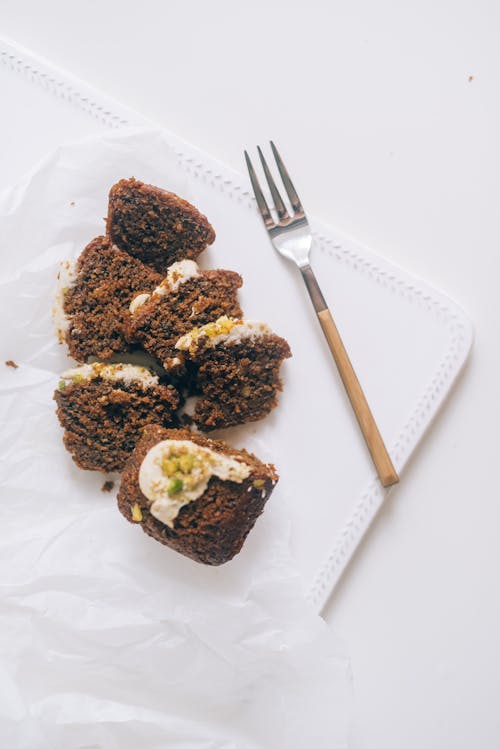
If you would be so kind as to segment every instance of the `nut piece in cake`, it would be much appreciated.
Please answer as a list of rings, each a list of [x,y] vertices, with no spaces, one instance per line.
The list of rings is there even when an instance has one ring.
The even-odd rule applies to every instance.
[[[120,471],[133,450],[146,424],[159,424],[165,426],[177,426],[176,411],[179,404],[179,395],[172,386],[160,384],[158,378],[146,368],[129,364],[110,364],[96,363],[86,365],[64,372],[54,395],[57,405],[57,414],[64,431],[64,443],[79,468],[107,472]]]
[[[201,270],[193,260],[182,260],[171,265],[164,280],[151,294],[141,293],[132,300],[130,307],[130,315],[126,333],[130,342],[139,344],[168,369],[172,359],[180,354],[175,348],[176,341],[191,328],[202,325],[221,316],[239,317],[242,313],[237,297],[237,290],[242,284],[242,277],[233,271],[225,270]]]
[[[183,259],[195,259],[209,245],[215,240],[215,232],[206,218],[191,204],[174,194],[154,186],[145,184],[138,180],[132,178],[119,180],[110,190],[107,223],[107,233],[113,243],[131,255],[164,274],[173,262]]]
[[[165,429],[154,425],[146,427],[124,471],[118,496],[118,505],[121,512],[130,522],[140,524],[144,532],[163,544],[198,562],[211,565],[223,564],[237,554],[271,494],[278,479],[274,466],[265,464],[246,451],[233,449],[221,441],[215,441],[185,429]]]
[[[184,354],[194,367],[194,377],[195,387],[199,395],[193,416],[194,423],[204,431],[227,427],[260,419],[268,414],[277,404],[277,393],[282,390],[280,368],[284,359],[291,356],[290,348],[286,340],[274,334],[267,324],[248,320],[221,317],[215,321],[193,329],[180,338],[176,344],[176,349]]]
[[[66,261],[62,264],[59,274],[54,316],[60,342],[66,342],[72,357],[79,362],[85,362],[90,355],[105,360],[115,353],[129,351],[130,347],[124,337],[124,325],[130,316],[129,309],[130,302],[138,293],[152,291],[161,281],[161,276],[109,242],[106,237],[98,237],[89,244],[74,263]]]

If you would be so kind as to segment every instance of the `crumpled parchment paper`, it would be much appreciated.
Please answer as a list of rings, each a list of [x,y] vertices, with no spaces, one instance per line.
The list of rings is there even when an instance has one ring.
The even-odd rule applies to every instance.
[[[0,375],[0,561],[0,734],[3,745],[18,749],[209,749],[302,749],[306,746],[329,749],[346,746],[350,703],[349,660],[327,626],[305,602],[289,549],[286,499],[278,486],[238,558],[218,569],[201,566],[157,544],[123,519],[116,508],[115,492],[102,493],[103,476],[78,470],[64,449],[52,399],[59,373],[71,362],[56,341],[50,312],[59,261],[76,256],[90,239],[103,231],[107,192],[114,181],[130,174],[190,197],[190,188],[161,132],[132,129],[60,147],[16,187],[0,195],[0,297],[2,328]],[[15,360],[18,369],[3,366],[5,360]],[[273,457],[252,446],[264,461]]]

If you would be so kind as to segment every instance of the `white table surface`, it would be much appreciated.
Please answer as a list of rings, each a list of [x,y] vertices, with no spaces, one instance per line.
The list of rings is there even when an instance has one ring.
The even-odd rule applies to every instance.
[[[396,749],[493,747],[500,745],[500,639],[499,568],[500,493],[497,486],[500,361],[498,344],[500,255],[500,169],[499,128],[500,48],[498,41],[500,5],[483,0],[473,3],[424,0],[418,3],[383,1],[235,2],[119,1],[70,3],[59,0],[4,0],[0,6],[1,32],[42,55],[241,170],[241,149],[274,137],[287,158],[305,204],[317,216],[362,240],[381,254],[446,291],[467,310],[475,324],[476,340],[471,359],[446,405],[368,535],[326,609],[327,619],[346,643],[352,657],[355,698],[351,743],[353,749]],[[19,175],[0,174],[0,187],[21,175],[33,160],[19,145]]]

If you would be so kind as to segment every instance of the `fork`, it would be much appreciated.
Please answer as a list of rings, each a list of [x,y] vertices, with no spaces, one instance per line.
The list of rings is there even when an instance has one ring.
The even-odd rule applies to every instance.
[[[266,201],[247,151],[244,152],[247,167],[258,207],[273,246],[283,256],[295,262],[300,270],[316,313],[365,440],[382,485],[387,487],[397,483],[399,478],[384,443],[358,379],[310,264],[309,258],[312,241],[312,234],[303,207],[285,166],[272,140],[270,144],[282,182],[294,213],[290,216],[260,147],[257,148],[264,173],[271,195],[278,220],[275,221]]]

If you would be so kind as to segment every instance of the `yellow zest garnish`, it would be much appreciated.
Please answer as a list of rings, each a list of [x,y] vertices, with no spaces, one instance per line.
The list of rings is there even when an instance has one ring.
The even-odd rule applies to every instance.
[[[141,510],[138,504],[136,503],[135,503],[132,508],[132,518],[134,522],[141,522],[143,519],[143,515]]]
[[[220,316],[217,320],[198,327],[195,327],[177,341],[176,348],[183,350],[189,349],[193,354],[196,349],[199,339],[205,335],[210,340],[221,335],[228,335],[236,325],[241,325],[243,321],[235,318],[230,318],[227,316]]]

